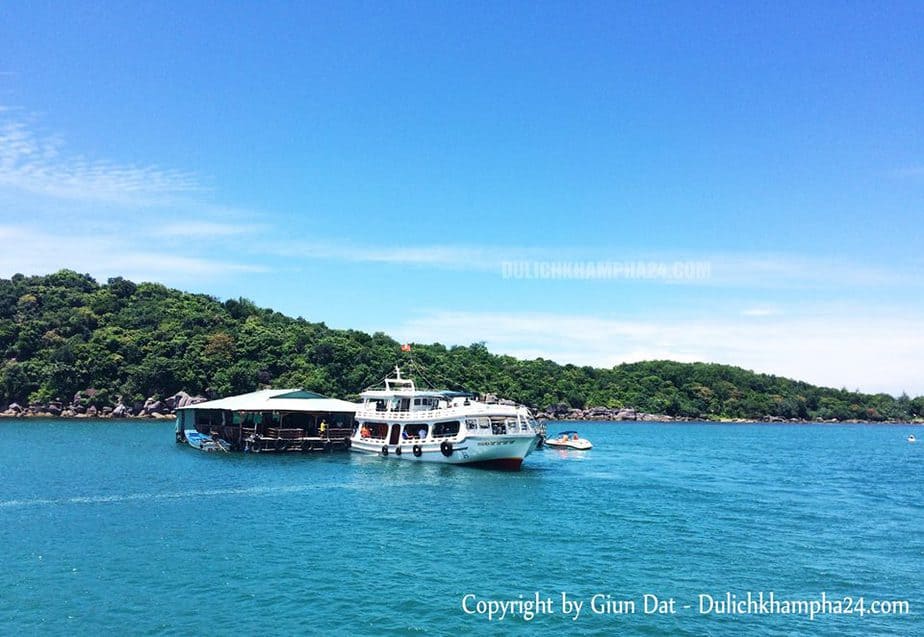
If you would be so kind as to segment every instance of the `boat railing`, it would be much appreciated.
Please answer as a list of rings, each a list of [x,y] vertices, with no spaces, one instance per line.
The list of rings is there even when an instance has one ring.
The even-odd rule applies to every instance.
[[[329,428],[324,432],[323,437],[330,439],[338,439],[347,438],[351,436],[352,432],[352,428]]]
[[[266,429],[266,437],[273,438],[292,440],[305,437],[305,432],[303,429],[289,428],[276,428],[270,427]]]
[[[260,432],[257,427],[224,426],[212,429],[211,434],[215,434],[227,440],[235,440],[258,436],[265,439],[288,440],[314,440],[321,439],[338,440],[350,437],[352,433],[352,428],[330,428],[322,431],[317,429],[291,428],[267,427]]]
[[[482,411],[471,409],[476,405],[465,405],[427,410],[411,411],[382,411],[374,409],[360,408],[357,412],[357,417],[373,419],[400,420],[424,420],[441,419],[453,417],[463,417],[471,414],[476,411]],[[483,407],[480,403],[478,406]]]

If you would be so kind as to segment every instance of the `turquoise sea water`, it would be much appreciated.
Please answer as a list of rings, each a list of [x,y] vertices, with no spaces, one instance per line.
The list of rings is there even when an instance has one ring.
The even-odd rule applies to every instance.
[[[908,444],[909,426],[840,426],[587,423],[577,428],[596,445],[592,452],[539,451],[528,458],[521,472],[511,473],[421,464],[347,454],[298,456],[204,454],[173,443],[172,422],[4,421],[0,423],[0,625],[3,633],[112,634],[528,634],[829,635],[924,634],[924,443]],[[855,599],[909,601],[909,615],[700,615],[698,595],[743,597],[750,591],[792,600]],[[532,599],[552,598],[551,612],[526,621],[520,613],[498,622],[463,612],[461,601]],[[636,614],[594,614],[588,606],[595,594],[636,602]],[[644,594],[675,599],[675,614],[644,614]],[[562,613],[561,593],[585,604],[577,621]]]

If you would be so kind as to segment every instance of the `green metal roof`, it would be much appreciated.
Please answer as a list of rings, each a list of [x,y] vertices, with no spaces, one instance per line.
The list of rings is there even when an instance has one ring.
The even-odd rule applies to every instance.
[[[313,392],[305,390],[298,390],[273,396],[269,399],[323,399],[327,398],[326,396]]]

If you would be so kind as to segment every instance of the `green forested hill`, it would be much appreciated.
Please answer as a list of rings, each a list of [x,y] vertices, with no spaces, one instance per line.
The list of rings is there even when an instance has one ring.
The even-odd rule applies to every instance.
[[[47,276],[0,278],[0,403],[44,403],[57,399],[70,400],[78,390],[95,389],[90,401],[98,407],[114,404],[120,395],[128,403],[183,390],[192,394],[226,395],[254,390],[260,386],[303,387],[338,397],[349,397],[381,378],[402,356],[399,343],[384,334],[332,329],[323,324],[285,316],[244,299],[221,301],[207,295],[182,292],[159,285],[114,278],[102,286],[88,275],[63,270]],[[482,344],[452,347],[414,344],[413,356],[438,384],[490,392],[540,408],[550,405],[624,407],[676,416],[754,418],[901,419],[924,416],[924,397],[873,395],[830,389],[723,365],[661,361],[626,364],[609,369],[562,365],[543,359],[525,361],[490,353]]]

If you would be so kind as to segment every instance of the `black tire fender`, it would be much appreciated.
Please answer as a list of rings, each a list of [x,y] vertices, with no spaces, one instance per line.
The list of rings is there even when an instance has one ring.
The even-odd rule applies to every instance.
[[[440,450],[442,454],[446,457],[452,456],[454,450],[451,442],[447,441],[443,441],[440,446]]]
[[[414,445],[412,449],[413,455],[418,458],[421,457],[422,453],[422,449],[420,445]]]

